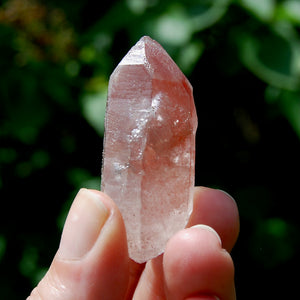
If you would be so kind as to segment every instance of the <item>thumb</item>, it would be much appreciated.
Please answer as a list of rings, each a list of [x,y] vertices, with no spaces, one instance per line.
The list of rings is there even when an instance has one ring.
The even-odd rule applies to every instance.
[[[93,190],[81,189],[77,195],[72,205],[65,224],[59,248],[49,269],[45,276],[27,299],[32,300],[41,299],[45,300],[49,299],[54,300],[68,300],[83,299],[87,300],[102,299],[123,299],[127,288],[129,277],[129,262],[125,228],[120,214],[116,206],[110,198],[101,192]]]

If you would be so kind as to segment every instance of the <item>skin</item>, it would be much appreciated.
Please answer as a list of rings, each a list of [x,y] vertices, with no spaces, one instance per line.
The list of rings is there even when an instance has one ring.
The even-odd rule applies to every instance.
[[[194,194],[194,208],[186,229],[177,232],[167,243],[164,254],[153,259],[144,264],[137,264],[128,257],[125,227],[120,213],[113,200],[103,193],[98,191],[83,189],[79,191],[72,205],[63,230],[60,246],[46,275],[26,300],[76,300],[117,299],[151,300],[155,299],[190,300],[209,300],[213,299],[230,300],[235,299],[234,276],[234,266],[229,253],[237,240],[239,229],[239,221],[238,210],[235,202],[226,192],[202,187],[196,187]]]

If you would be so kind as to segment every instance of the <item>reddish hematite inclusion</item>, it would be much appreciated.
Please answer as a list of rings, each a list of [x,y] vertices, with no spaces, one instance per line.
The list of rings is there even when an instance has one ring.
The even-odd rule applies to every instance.
[[[193,98],[192,87],[187,79],[167,53],[158,43],[146,36],[141,38],[122,60],[111,75],[109,85],[105,125],[105,132],[102,173],[102,191],[108,194],[117,204],[122,214],[125,223],[130,257],[137,262],[142,263],[162,253],[169,238],[177,231],[184,228],[192,210],[192,204],[194,181],[195,147],[195,136],[197,125],[197,117]]]

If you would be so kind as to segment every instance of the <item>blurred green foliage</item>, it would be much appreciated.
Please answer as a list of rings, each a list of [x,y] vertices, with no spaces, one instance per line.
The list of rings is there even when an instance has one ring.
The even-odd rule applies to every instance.
[[[126,52],[142,35],[149,35],[161,43],[189,78],[194,87],[195,100],[199,117],[196,183],[226,189],[237,199],[241,215],[241,237],[233,253],[236,264],[237,292],[240,299],[282,299],[288,297],[289,288],[295,283],[290,271],[297,260],[296,254],[299,249],[299,237],[297,231],[300,222],[295,207],[299,198],[298,185],[300,138],[300,0],[138,0],[102,1],[100,10],[98,1],[75,1],[8,0],[0,2],[0,196],[2,204],[0,223],[0,292],[4,299],[19,299],[25,297],[46,271],[57,248],[60,234],[66,215],[76,191],[81,187],[100,188],[101,157],[105,107],[109,75]]]

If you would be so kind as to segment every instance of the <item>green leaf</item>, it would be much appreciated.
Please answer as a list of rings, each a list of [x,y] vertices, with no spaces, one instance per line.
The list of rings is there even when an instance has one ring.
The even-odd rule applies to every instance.
[[[297,90],[300,85],[300,77],[299,54],[300,50],[299,46],[299,42],[287,29],[287,34],[284,35],[285,31],[275,30],[260,36],[259,35],[241,34],[238,41],[240,54],[242,62],[257,76],[266,82],[273,86],[290,90]]]
[[[300,25],[300,1],[298,0],[288,0],[290,1],[285,1],[279,5],[278,6],[276,14],[277,15],[276,17],[280,20],[285,20],[292,23],[296,25]]]
[[[300,139],[300,95],[299,91],[292,92],[292,91],[283,90],[269,86],[266,90],[265,94],[265,98],[271,105],[277,104],[281,112],[286,118]]]
[[[181,70],[186,74],[190,74],[192,71],[196,63],[199,59],[204,50],[204,43],[203,43],[199,41],[195,41],[188,44],[184,47],[183,47],[179,53],[177,60],[177,62]]]
[[[174,5],[158,18],[155,20],[151,20],[149,27],[151,34],[156,40],[164,41],[165,44],[173,46],[181,46],[187,43],[190,39],[194,30],[191,20],[185,10],[183,5]]]
[[[99,80],[95,79],[96,80],[91,80],[90,89],[95,90],[94,92],[89,92],[85,93],[81,100],[82,108],[82,112],[84,117],[88,122],[96,131],[100,136],[104,136],[104,124],[106,105],[107,94],[108,82],[102,79]]]
[[[299,91],[297,92],[292,92],[286,91],[282,93],[280,100],[280,105],[282,109],[284,114],[299,137],[300,139],[300,96]]]
[[[190,17],[194,30],[195,31],[199,31],[209,27],[213,25],[220,20],[227,11],[228,8],[231,1],[229,0],[212,0],[210,1],[197,1],[197,6],[194,6],[194,10],[196,8],[197,13],[196,11],[195,15]]]
[[[147,0],[128,0],[126,1],[129,8],[132,12],[136,14],[140,14],[144,13],[146,9],[149,4]]]
[[[209,0],[203,1],[189,0],[184,2],[180,1],[173,2],[156,18],[151,18],[147,23],[147,30],[149,35],[168,46],[183,47],[188,44],[195,32],[203,30],[211,26],[221,19],[226,12],[229,6],[230,0]]]
[[[273,18],[276,6],[275,0],[240,0],[240,4],[247,10],[259,19],[263,20],[264,21],[269,21]]]

